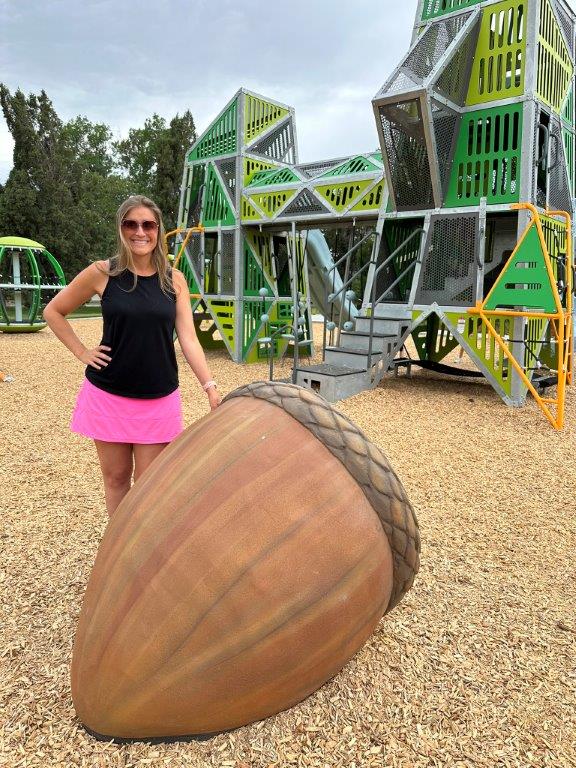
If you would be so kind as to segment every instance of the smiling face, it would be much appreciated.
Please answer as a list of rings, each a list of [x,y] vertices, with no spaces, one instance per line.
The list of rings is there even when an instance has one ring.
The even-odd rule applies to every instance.
[[[152,210],[145,206],[136,206],[128,211],[124,217],[122,227],[122,237],[132,253],[134,259],[150,258],[156,246],[158,239],[158,228],[155,214]],[[145,224],[145,222],[153,222],[157,225],[154,227]],[[137,227],[128,225],[132,222],[138,223]]]

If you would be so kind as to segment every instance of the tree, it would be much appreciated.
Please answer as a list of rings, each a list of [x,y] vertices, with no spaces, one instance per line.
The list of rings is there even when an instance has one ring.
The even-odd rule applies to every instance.
[[[125,170],[135,193],[143,194],[153,199],[161,208],[166,226],[172,229],[176,224],[185,153],[196,138],[194,119],[190,111],[186,111],[182,116],[176,115],[167,127],[165,119],[155,114],[146,120],[142,128],[130,129],[128,137],[114,144],[121,165]]]

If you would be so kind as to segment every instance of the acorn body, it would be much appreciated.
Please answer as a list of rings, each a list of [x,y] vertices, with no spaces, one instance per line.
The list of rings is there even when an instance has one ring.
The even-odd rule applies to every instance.
[[[219,732],[264,718],[299,702],[337,673],[368,638],[389,605],[394,585],[394,555],[382,523],[360,485],[336,456],[310,430],[277,404],[254,397],[233,397],[182,434],[161,455],[122,502],[105,532],[87,589],[75,641],[72,668],[72,693],[78,717],[91,731],[112,738],[169,737]]]

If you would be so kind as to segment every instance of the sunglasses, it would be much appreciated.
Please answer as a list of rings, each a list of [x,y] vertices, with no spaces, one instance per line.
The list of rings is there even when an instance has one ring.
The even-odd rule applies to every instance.
[[[147,220],[140,222],[130,219],[124,219],[121,224],[122,228],[128,231],[133,232],[137,232],[139,227],[143,227],[142,228],[144,232],[150,232],[157,229],[159,225],[156,221],[152,220]]]

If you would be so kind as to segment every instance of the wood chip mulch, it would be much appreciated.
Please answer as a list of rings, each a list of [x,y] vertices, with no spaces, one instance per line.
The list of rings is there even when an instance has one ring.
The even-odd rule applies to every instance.
[[[484,381],[444,378],[422,370],[409,378],[388,376],[379,388],[337,404],[386,454],[402,480],[419,518],[423,544],[421,571],[410,594],[381,623],[372,638],[340,674],[299,706],[267,720],[203,742],[110,744],[92,739],[76,719],[70,696],[69,671],[73,638],[84,590],[106,522],[102,485],[93,443],[68,431],[69,418],[84,371],[48,329],[33,335],[0,335],[0,369],[15,379],[0,383],[0,513],[0,766],[103,766],[216,766],[220,768],[266,768],[292,766],[323,768],[504,766],[576,766],[576,386],[568,390],[565,431],[555,433],[531,400],[521,409],[507,408]],[[223,393],[267,376],[267,365],[238,366],[222,352],[209,352],[209,362]],[[179,354],[187,425],[206,413],[206,399]],[[100,320],[73,320],[77,333],[91,347],[99,342]],[[290,376],[286,362],[277,367],[277,377]]]

